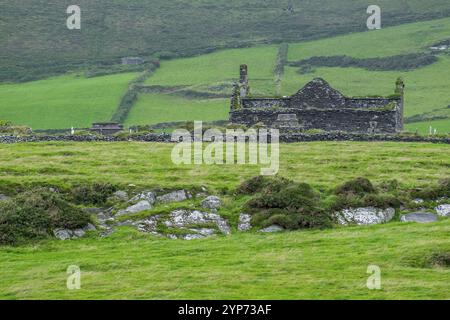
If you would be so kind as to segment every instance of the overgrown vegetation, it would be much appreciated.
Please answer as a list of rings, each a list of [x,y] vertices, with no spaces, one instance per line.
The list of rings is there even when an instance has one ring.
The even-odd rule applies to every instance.
[[[278,177],[274,178],[261,176],[257,176],[246,180],[237,188],[237,195],[252,197],[246,202],[245,210],[253,215],[252,222],[259,227],[265,227],[275,224],[291,230],[306,228],[323,228],[332,226],[334,212],[344,209],[366,207],[387,208],[391,207],[398,209],[402,206],[406,208],[414,209],[418,205],[412,200],[419,195],[427,201],[431,201],[431,206],[439,197],[450,196],[449,179],[445,179],[436,186],[426,187],[420,194],[407,188],[402,188],[397,180],[386,180],[376,185],[366,178],[361,177],[349,180],[331,189],[327,188],[318,190],[305,183],[297,183],[285,178]]]
[[[55,190],[51,190],[47,188],[39,188],[24,192],[11,199],[0,203],[0,244],[16,244],[31,240],[43,239],[50,236],[54,228],[67,228],[71,229],[85,227],[90,221],[90,215],[66,201],[62,195]]]
[[[385,208],[390,207],[399,208],[402,203],[406,205],[410,201],[400,193],[399,185],[396,180],[385,181],[377,188],[366,178],[360,177],[348,181],[336,187],[333,193],[334,193],[335,197],[331,197],[332,201],[330,204],[330,208],[334,210],[338,210],[346,208],[369,207]]]
[[[12,124],[12,122],[5,120],[1,120],[0,118],[0,134],[22,135],[29,134],[33,131],[29,128],[25,126],[20,126]]]
[[[117,186],[107,183],[94,183],[92,184],[86,184],[74,187],[71,191],[71,196],[76,204],[99,205],[104,205],[107,201],[110,196],[117,190]]]
[[[441,197],[450,197],[450,178],[445,178],[440,180],[437,184],[414,190],[411,193],[413,197],[429,200],[437,199]]]
[[[305,183],[297,183],[281,178],[266,178],[264,182],[264,186],[256,188],[256,190],[260,189],[258,193],[253,195],[246,205],[246,209],[252,214],[252,223],[257,226],[266,227],[274,224],[279,225],[286,229],[293,230],[309,228],[320,228],[331,227],[332,223],[331,213],[326,211],[320,207],[320,195],[309,185]],[[250,187],[262,179],[254,177],[255,181],[248,183],[240,189],[251,189]]]
[[[295,62],[291,62],[290,65],[294,67],[300,67],[298,73],[303,74],[314,72],[314,67],[338,67],[347,68],[352,67],[363,68],[370,71],[407,71],[416,69],[430,65],[438,61],[437,57],[431,54],[421,53],[416,53],[414,54],[398,55],[389,57],[369,58],[364,59],[351,57],[346,55],[338,56],[317,56]]]

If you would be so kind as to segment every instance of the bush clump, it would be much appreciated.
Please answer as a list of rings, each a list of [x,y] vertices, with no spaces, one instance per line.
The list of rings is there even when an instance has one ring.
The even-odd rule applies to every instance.
[[[435,200],[441,197],[450,197],[450,178],[445,178],[441,180],[440,180],[438,184],[421,189],[417,190],[413,190],[410,195],[414,198],[421,198],[427,200]]]
[[[102,205],[106,203],[108,198],[116,191],[117,191],[117,187],[111,184],[107,183],[92,183],[94,184],[82,185],[78,186],[72,189],[71,192],[72,197],[75,203],[79,204],[83,204]]]
[[[429,266],[436,267],[442,267],[446,268],[450,267],[450,252],[436,252],[429,256],[427,260]]]
[[[8,244],[13,245],[24,241],[40,239],[48,237],[51,233],[53,229],[62,228],[74,229],[84,227],[90,222],[90,218],[89,214],[70,204],[58,193],[43,188],[25,192],[20,194],[14,198],[4,202],[0,206],[0,244]]]
[[[248,195],[252,195],[261,191],[266,188],[273,189],[278,187],[289,182],[287,179],[280,177],[256,176],[246,180],[238,187],[237,192],[239,194]]]
[[[382,192],[379,192],[372,183],[371,181],[366,178],[360,177],[345,182],[334,189],[335,198],[333,198],[333,202],[331,205],[331,209],[335,211],[347,208],[369,207],[384,208],[392,207],[399,208],[402,203],[401,198],[398,194],[398,190],[399,186],[398,181],[394,180],[383,182],[379,187]]]
[[[335,189],[335,194],[345,196],[350,195],[357,195],[361,196],[370,193],[375,193],[376,191],[372,183],[367,179],[362,177],[358,177],[358,178],[348,181],[339,186]]]
[[[279,225],[286,229],[293,230],[308,228],[320,228],[331,227],[332,223],[332,218],[321,207],[320,195],[309,185],[305,183],[298,183],[282,178],[256,177],[248,180],[239,187],[239,193],[255,195],[246,203],[246,210],[252,214],[252,220],[253,224],[265,227],[274,224]]]

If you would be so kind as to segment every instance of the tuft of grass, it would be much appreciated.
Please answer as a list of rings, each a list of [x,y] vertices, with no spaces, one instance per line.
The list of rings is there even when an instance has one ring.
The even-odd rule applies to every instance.
[[[445,251],[447,252],[436,252],[429,256],[428,260],[428,264],[434,267],[440,267],[449,268],[450,266],[450,251]]]

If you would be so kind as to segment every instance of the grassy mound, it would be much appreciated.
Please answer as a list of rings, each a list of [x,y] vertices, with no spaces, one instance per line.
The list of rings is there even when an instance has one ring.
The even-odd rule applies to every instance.
[[[445,178],[440,180],[437,184],[420,189],[419,189],[412,191],[412,196],[417,198],[421,198],[427,200],[433,200],[437,199],[441,197],[449,197],[450,195],[450,178]]]
[[[368,206],[380,208],[386,208],[391,207],[398,208],[402,203],[405,204],[409,201],[402,195],[402,191],[398,190],[398,183],[395,181],[391,181],[383,182],[379,188],[377,188],[366,178],[360,177],[348,181],[336,187],[333,192],[335,196],[331,205],[332,209],[337,210],[345,208],[368,207]]]
[[[430,266],[437,267],[442,267],[449,268],[450,266],[450,252],[448,251],[444,251],[442,252],[438,252],[434,253],[428,257],[427,261]]]
[[[37,189],[25,192],[2,204],[0,208],[0,244],[15,244],[30,240],[42,239],[48,237],[54,228],[66,228],[73,229],[86,226],[90,221],[90,215],[66,201],[61,194],[47,189]]]
[[[330,227],[332,223],[332,219],[330,214],[325,212],[320,206],[320,195],[309,185],[305,183],[298,183],[282,178],[255,177],[245,182],[238,188],[240,193],[245,192],[254,195],[245,205],[248,212],[252,213],[252,224],[264,227],[274,224],[279,225],[287,229],[292,230],[308,228],[319,228]]]

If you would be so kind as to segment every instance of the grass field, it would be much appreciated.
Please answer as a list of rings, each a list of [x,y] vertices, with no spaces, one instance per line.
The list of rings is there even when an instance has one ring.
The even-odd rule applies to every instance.
[[[447,132],[448,133],[450,132],[449,125],[449,121],[450,120],[447,119],[443,120],[427,121],[423,122],[411,123],[405,125],[407,129],[408,130],[412,132],[418,131],[419,132],[425,133],[429,133],[431,125],[433,132],[435,128],[437,133],[443,133]]]
[[[7,189],[9,185],[48,184],[67,186],[82,182],[110,182],[121,185],[135,184],[139,187],[154,187],[163,186],[169,188],[200,186],[204,185],[216,191],[226,188],[234,189],[245,179],[260,174],[260,165],[186,165],[178,166],[172,163],[171,156],[172,144],[150,143],[80,143],[56,142],[54,143],[35,143],[8,145],[0,144],[0,186]],[[279,174],[299,182],[306,182],[318,187],[327,188],[336,186],[346,180],[360,176],[367,177],[375,182],[396,179],[406,187],[426,185],[450,175],[449,146],[437,144],[380,142],[368,143],[344,142],[311,142],[313,143],[280,144],[280,169]]]
[[[125,92],[129,83],[137,74],[129,73],[87,79],[81,76],[71,75],[60,76],[48,79],[20,84],[6,84],[0,85],[0,119],[6,119],[15,123],[30,126],[34,129],[51,129],[77,127],[82,128],[90,127],[94,121],[108,121],[116,109],[122,96]]]
[[[133,107],[126,121],[126,125],[140,125],[153,124],[165,122],[169,119],[169,121],[192,121],[200,119],[204,121],[223,120],[228,120],[229,107],[227,105],[228,99],[193,100],[166,94],[141,94],[138,99],[137,103]],[[151,119],[147,116],[151,114]]]
[[[155,238],[124,227],[107,238],[88,237],[84,239],[64,242],[52,240],[16,247],[0,247],[0,299],[289,299],[450,299],[449,268],[433,267],[427,263],[428,257],[436,252],[448,252],[450,248],[450,221],[442,218],[439,222],[423,225],[394,222],[370,227],[351,227],[317,231],[301,231],[278,234],[240,233],[234,231],[231,236],[189,241]],[[64,187],[83,182],[110,182],[127,187],[131,182],[136,188],[151,187],[172,188],[206,186],[212,194],[225,189],[232,190],[245,179],[259,174],[259,167],[246,165],[176,166],[170,161],[171,144],[145,143],[78,143],[56,142],[6,145],[0,145],[0,192],[4,193],[18,185],[44,184]],[[330,188],[356,176],[364,176],[376,183],[397,178],[401,185],[408,187],[428,185],[450,175],[449,145],[404,143],[313,142],[281,145],[280,174],[293,180],[307,182],[319,188]],[[81,290],[70,291],[66,289],[66,270],[69,265],[78,265],[82,271]],[[368,290],[366,286],[368,265],[376,265],[381,268],[382,290]]]
[[[126,228],[104,239],[87,239],[63,242],[51,241],[16,248],[6,247],[0,248],[0,299],[446,299],[450,298],[450,269],[428,267],[422,264],[431,253],[450,249],[450,220],[425,225],[394,223],[369,227],[354,227],[322,231],[293,232],[273,235],[250,233],[210,239],[189,241],[156,239]],[[81,270],[81,289],[72,291],[66,289],[67,269],[69,265],[78,265]],[[378,265],[381,270],[381,290],[368,290],[366,286],[368,265]]]

